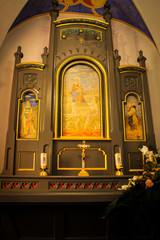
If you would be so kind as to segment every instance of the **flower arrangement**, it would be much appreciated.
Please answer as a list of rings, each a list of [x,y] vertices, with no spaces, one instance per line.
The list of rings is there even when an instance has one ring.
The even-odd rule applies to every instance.
[[[134,176],[130,178],[127,185],[122,185],[118,190],[124,190],[120,196],[112,202],[105,208],[103,213],[102,218],[107,218],[105,217],[119,219],[119,216],[123,217],[124,222],[126,221],[126,225],[128,224],[128,229],[132,229],[131,232],[137,234],[141,232],[146,233],[146,228],[149,234],[154,235],[159,227],[157,227],[156,216],[160,214],[160,163],[159,165],[160,160],[160,156],[155,149],[146,146],[142,146],[142,147],[138,149],[142,152],[143,156],[143,171],[140,175]],[[132,221],[127,221],[125,219],[129,219]]]
[[[128,185],[122,185],[120,189],[119,187],[119,190],[127,190],[131,188],[131,187],[135,187],[136,185],[140,185],[145,188],[149,188],[154,186],[156,184],[160,183],[160,168],[158,162],[160,156],[158,153],[154,153],[154,151],[148,150],[150,149],[146,146],[142,146],[144,147],[138,149],[142,152],[144,161],[143,166],[144,171],[143,171],[142,175],[138,176],[134,176],[133,178],[129,179]]]

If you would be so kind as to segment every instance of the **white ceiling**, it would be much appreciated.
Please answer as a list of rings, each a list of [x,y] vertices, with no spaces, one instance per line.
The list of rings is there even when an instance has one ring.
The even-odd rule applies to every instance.
[[[159,26],[160,22],[160,0],[133,0],[134,3],[141,15],[151,34],[155,42],[160,54],[160,30]]]
[[[0,34],[0,46],[1,46],[4,40],[6,35],[12,24],[25,4],[28,0],[0,0]]]
[[[160,30],[159,26],[160,20],[160,0],[133,0],[133,1],[141,15],[143,19],[151,33],[159,51],[160,53]],[[1,46],[9,29],[21,10],[28,0],[0,0],[0,23],[1,21],[0,30],[0,46]]]

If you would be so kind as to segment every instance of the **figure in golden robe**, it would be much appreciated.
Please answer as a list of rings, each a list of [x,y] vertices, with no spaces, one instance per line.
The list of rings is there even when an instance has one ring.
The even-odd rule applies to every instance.
[[[34,127],[33,121],[34,121],[32,113],[32,109],[30,101],[26,101],[26,105],[24,104],[23,104],[21,116],[20,127],[21,131],[20,132],[21,138],[35,138],[36,136],[36,131]]]
[[[130,138],[133,139],[142,139],[142,126],[141,119],[138,118],[136,107],[136,104],[132,103],[130,104],[128,104],[128,108],[129,108],[127,113],[128,115],[128,126],[129,124],[128,135],[127,133],[128,137],[130,134]]]
[[[136,110],[136,107],[134,103],[129,109],[128,113],[129,117],[129,119],[128,123],[130,127],[131,130],[137,130],[138,126],[138,118]]]

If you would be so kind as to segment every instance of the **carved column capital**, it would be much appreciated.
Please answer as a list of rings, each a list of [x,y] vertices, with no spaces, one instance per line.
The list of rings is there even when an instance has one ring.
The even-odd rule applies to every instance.
[[[23,53],[21,51],[21,46],[19,46],[18,45],[17,50],[14,54],[15,58],[15,64],[21,63],[21,58],[23,58]]]

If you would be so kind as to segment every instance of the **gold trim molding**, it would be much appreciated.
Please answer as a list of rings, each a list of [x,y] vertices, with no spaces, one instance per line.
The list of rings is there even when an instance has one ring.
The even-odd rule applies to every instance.
[[[79,168],[62,168],[59,166],[60,162],[60,157],[62,153],[63,152],[67,150],[80,150],[81,152],[81,148],[77,147],[73,148],[67,147],[66,148],[62,148],[61,151],[60,149],[57,155],[57,170],[79,170],[83,169],[81,167]],[[105,151],[103,149],[99,148],[88,148],[89,151],[90,150],[92,150],[102,152],[102,153],[104,157],[104,164],[105,164],[104,168],[85,168],[85,170],[107,170],[107,155]],[[86,148],[85,152],[86,151],[88,150]]]
[[[16,64],[16,68],[20,71],[30,69],[34,70],[38,70],[43,71],[45,66],[45,64],[36,62],[24,62],[26,63],[22,63]]]
[[[142,142],[146,141],[146,134],[145,127],[144,114],[144,110],[143,101],[141,101],[139,95],[135,92],[128,92],[125,96],[124,102],[123,100],[122,102],[123,118],[123,123],[124,137],[124,141],[127,142]],[[127,102],[127,97],[130,95],[136,95],[138,99],[138,102],[141,104],[142,108],[142,121],[143,133],[143,137],[144,135],[143,139],[127,139],[126,136],[126,130],[125,126],[126,128],[125,119],[125,111],[124,107],[126,102]]]
[[[36,92],[32,89],[28,89],[24,91],[23,91],[21,95],[21,98],[18,99],[18,105],[17,120],[16,136],[16,140],[21,141],[29,141],[27,140],[32,141],[39,140],[39,129],[40,113],[40,99],[38,99],[38,96]],[[20,115],[19,117],[20,111],[21,102],[23,101],[23,97],[25,93],[27,93],[28,92],[32,92],[34,93],[36,97],[36,101],[38,101],[38,114],[37,129],[37,138],[20,138],[18,137],[19,133],[19,123]]]
[[[104,29],[105,31],[108,26],[110,24],[103,21],[98,20],[90,18],[80,18],[76,17],[74,18],[67,18],[54,21],[54,22],[56,26],[56,27],[60,27],[66,25],[80,24],[93,26]]]
[[[104,68],[98,61],[91,57],[83,55],[78,55],[70,57],[63,62],[59,67],[57,71],[56,78],[56,89],[55,108],[55,135],[53,139],[58,139],[59,137],[65,139],[65,137],[59,136],[58,135],[58,112],[61,110],[57,107],[59,106],[58,100],[59,98],[59,94],[63,94],[61,93],[63,92],[59,91],[59,83],[61,79],[63,85],[63,77],[66,70],[67,69],[72,65],[80,63],[81,64],[82,63],[93,67],[96,71],[100,77],[100,81],[102,81],[101,78],[103,73],[104,79],[105,99],[105,104],[106,126],[106,135],[105,139],[104,136],[99,139],[104,140],[111,140],[109,134],[109,118],[108,101],[108,97],[107,78],[106,71]],[[73,137],[69,139],[71,139],[75,140],[76,139],[82,139],[78,137]],[[84,137],[83,136],[83,140],[87,140],[87,139],[91,139],[91,137],[87,138],[87,137],[84,139]],[[102,75],[98,68],[99,67],[102,72]],[[98,138],[92,138],[92,140],[96,140]],[[60,80],[60,76],[63,76],[61,78]]]
[[[133,172],[144,171],[143,167],[142,169],[131,169],[131,161],[130,163],[131,159],[131,152],[129,152],[128,155],[129,168],[129,172]],[[144,165],[144,156],[142,153],[142,161]],[[137,158],[137,160],[138,160],[138,159]]]
[[[35,152],[19,152],[18,155],[18,166],[17,170],[20,171],[35,171]],[[24,154],[33,154],[33,167],[31,168],[20,168],[21,164],[21,155]]]
[[[131,72],[144,73],[146,70],[146,68],[134,65],[121,65],[123,66],[119,66],[118,69],[120,73]]]

